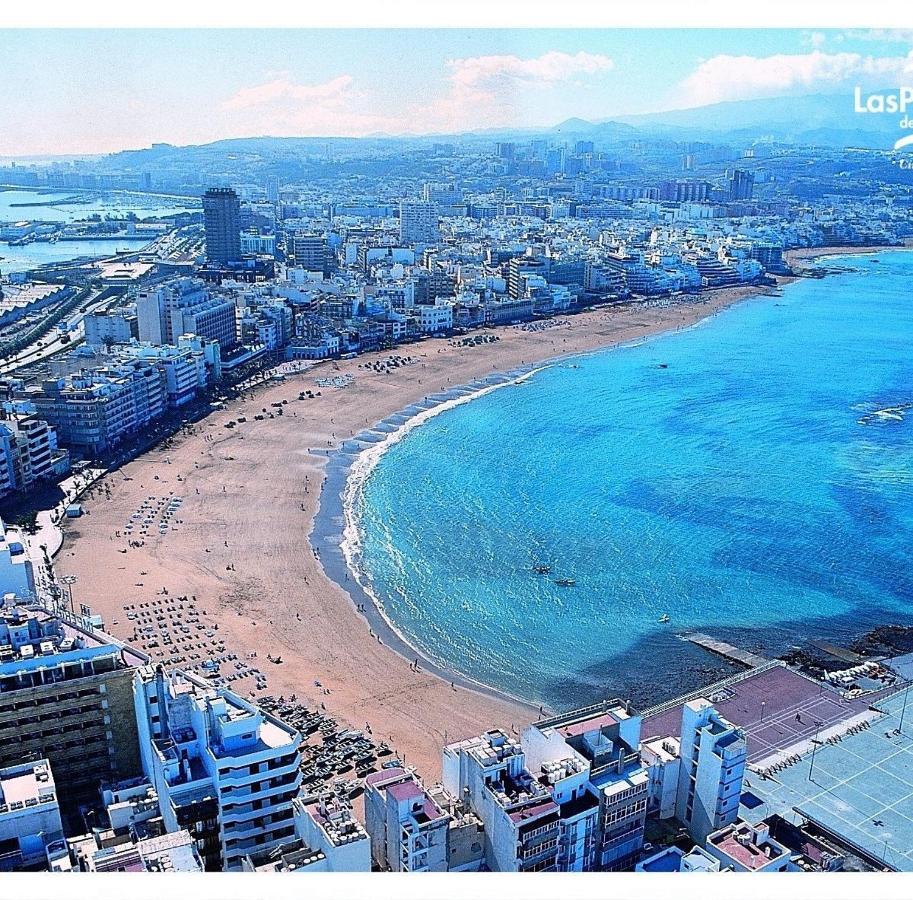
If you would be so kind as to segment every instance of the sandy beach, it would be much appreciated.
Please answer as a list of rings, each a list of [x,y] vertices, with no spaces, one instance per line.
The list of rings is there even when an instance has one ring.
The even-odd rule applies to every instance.
[[[74,600],[103,615],[107,629],[120,638],[136,642],[156,659],[174,657],[173,647],[149,646],[151,627],[164,608],[189,664],[219,653],[235,676],[231,687],[243,695],[292,695],[359,729],[367,725],[430,782],[440,777],[440,745],[497,726],[519,730],[538,713],[529,706],[430,671],[426,665],[392,647],[393,641],[345,590],[346,573],[338,570],[329,578],[319,557],[320,534],[309,544],[328,460],[339,443],[433,393],[562,354],[584,352],[691,325],[746,297],[770,293],[769,287],[743,287],[704,293],[698,303],[599,309],[564,318],[539,331],[510,327],[484,331],[498,339],[465,347],[459,340],[433,339],[336,363],[328,361],[255,391],[103,479],[84,500],[85,517],[66,523],[66,539],[56,564],[57,575],[75,575]],[[410,365],[387,366],[391,357],[412,357]],[[317,386],[317,379],[336,379],[347,386]]]

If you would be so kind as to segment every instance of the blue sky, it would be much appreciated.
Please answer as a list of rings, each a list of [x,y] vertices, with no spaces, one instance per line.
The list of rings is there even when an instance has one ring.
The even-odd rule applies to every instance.
[[[847,90],[858,84],[875,89],[913,83],[913,31],[703,30],[590,30],[528,29],[506,30],[184,30],[0,30],[0,155],[95,153],[146,146],[157,141],[185,144],[252,135],[361,135],[375,133],[441,133],[491,127],[552,125],[572,116],[593,119],[698,105],[723,100]]]

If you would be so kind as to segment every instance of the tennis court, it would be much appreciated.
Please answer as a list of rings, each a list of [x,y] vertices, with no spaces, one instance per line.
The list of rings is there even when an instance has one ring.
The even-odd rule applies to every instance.
[[[818,745],[814,753],[808,752],[796,763],[780,769],[767,779],[751,772],[747,773],[740,814],[749,821],[757,822],[775,813],[794,820],[793,810],[860,850],[900,871],[913,871],[913,696],[903,718],[903,731],[898,733],[906,689],[878,700],[876,706],[885,712],[863,727],[835,740]],[[820,706],[813,706],[808,709],[810,717]]]

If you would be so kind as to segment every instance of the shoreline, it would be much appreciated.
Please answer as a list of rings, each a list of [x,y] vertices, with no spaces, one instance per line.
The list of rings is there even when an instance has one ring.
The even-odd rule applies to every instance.
[[[84,518],[64,521],[66,542],[56,562],[57,573],[78,575],[74,596],[102,615],[108,631],[121,640],[132,640],[125,606],[154,600],[163,593],[193,596],[205,622],[241,658],[281,653],[282,665],[263,664],[269,679],[267,694],[296,694],[309,705],[324,704],[328,713],[356,728],[370,722],[373,732],[431,781],[440,777],[440,746],[499,725],[516,731],[536,717],[537,707],[517,701],[466,678],[449,678],[443,667],[410,668],[417,652],[400,649],[377,612],[373,621],[356,607],[368,600],[353,599],[354,586],[341,552],[343,517],[333,516],[322,498],[344,489],[344,475],[331,460],[335,449],[386,420],[389,432],[401,411],[475,381],[489,387],[497,372],[527,371],[545,360],[597,352],[695,325],[745,299],[777,295],[773,286],[742,285],[710,292],[667,307],[640,304],[584,310],[534,332],[511,327],[481,330],[497,340],[470,346],[435,338],[346,360],[323,361],[281,382],[261,385],[107,475],[83,498]],[[181,525],[164,535],[150,534],[140,546],[130,546],[120,530],[149,495],[182,495]],[[328,376],[351,376],[349,387],[315,386],[315,379]],[[257,697],[253,682],[243,680],[231,688]],[[382,368],[394,356],[410,364]],[[284,415],[264,414],[282,403]],[[318,560],[308,538],[323,550]],[[778,287],[795,279],[777,278]],[[307,387],[314,395],[300,401]]]
[[[407,660],[411,658],[438,677],[548,713],[556,712],[544,703],[540,704],[483,683],[437,659],[404,635],[389,615],[360,561],[362,540],[355,507],[372,472],[391,448],[431,418],[563,362],[630,346],[705,324],[721,312],[750,299],[774,295],[785,286],[801,279],[806,268],[792,269],[798,263],[810,263],[812,269],[817,260],[831,257],[869,255],[911,247],[818,247],[786,251],[784,258],[793,274],[776,276],[776,285],[742,285],[745,295],[684,326],[652,333],[641,338],[553,356],[512,369],[494,371],[489,376],[456,386],[443,393],[432,394],[383,418],[353,437],[343,441],[328,456],[325,478],[309,541],[319,548],[320,560],[327,575],[349,594],[356,609],[376,632],[383,634],[388,646]]]
[[[547,714],[557,712],[544,702],[536,702],[484,683],[434,657],[405,636],[389,616],[367,573],[358,563],[361,552],[361,538],[354,508],[372,472],[390,449],[431,418],[567,361],[639,345],[647,341],[701,326],[723,311],[748,300],[774,296],[782,287],[799,279],[797,275],[777,276],[777,285],[746,285],[722,290],[743,293],[687,324],[653,332],[640,337],[556,355],[507,370],[496,370],[488,375],[425,397],[381,419],[327,452],[325,476],[308,540],[316,551],[325,574],[349,596],[355,610],[385,642],[387,646],[407,661],[421,664],[426,671],[443,680]],[[705,299],[684,302],[691,307],[708,302],[713,295],[712,290]]]

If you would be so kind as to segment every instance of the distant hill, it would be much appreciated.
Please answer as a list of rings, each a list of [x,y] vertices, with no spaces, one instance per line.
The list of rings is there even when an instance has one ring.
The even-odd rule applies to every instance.
[[[698,139],[705,137],[737,136],[741,139],[765,137],[775,140],[829,146],[853,146],[887,150],[896,138],[898,117],[889,115],[867,115],[854,112],[853,97],[850,91],[836,95],[822,94],[722,102],[705,106],[632,116],[616,117],[619,121],[634,126],[643,133],[661,134],[682,139]]]

